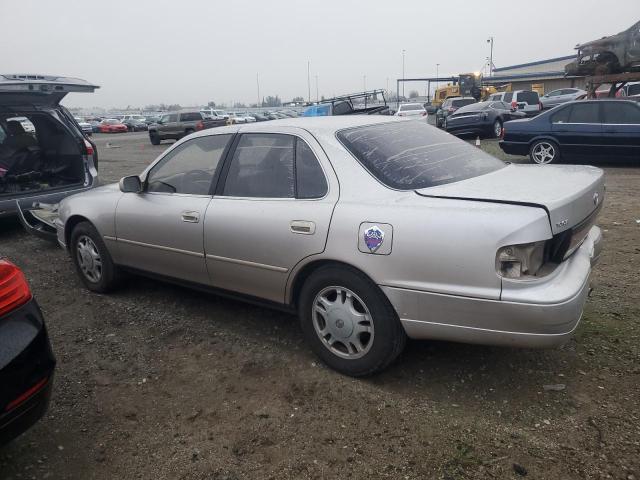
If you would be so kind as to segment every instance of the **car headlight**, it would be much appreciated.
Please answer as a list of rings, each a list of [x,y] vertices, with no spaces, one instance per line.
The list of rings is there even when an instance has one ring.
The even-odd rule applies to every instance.
[[[542,241],[532,243],[507,246],[501,248],[497,251],[496,258],[496,269],[499,275],[506,278],[518,278],[534,276],[540,271],[545,262],[545,247],[546,241]]]

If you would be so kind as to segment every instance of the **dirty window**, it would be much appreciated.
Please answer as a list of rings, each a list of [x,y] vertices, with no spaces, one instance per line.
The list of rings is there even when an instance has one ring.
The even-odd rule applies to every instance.
[[[380,181],[391,188],[405,190],[425,188],[455,182],[493,172],[505,166],[503,162],[473,146],[425,123],[417,122],[391,122],[387,123],[353,128],[338,132],[337,137],[365,168]]]

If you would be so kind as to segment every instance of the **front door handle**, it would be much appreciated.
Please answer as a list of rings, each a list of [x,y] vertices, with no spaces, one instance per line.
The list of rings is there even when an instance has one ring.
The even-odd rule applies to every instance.
[[[182,219],[183,222],[194,223],[198,223],[200,214],[196,211],[183,211],[181,215]]]
[[[292,233],[300,234],[311,235],[315,233],[315,223],[310,221],[299,220],[295,220],[290,222],[290,229]]]

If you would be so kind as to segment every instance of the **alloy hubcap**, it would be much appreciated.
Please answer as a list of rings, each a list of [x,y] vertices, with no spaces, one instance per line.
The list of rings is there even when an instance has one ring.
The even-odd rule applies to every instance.
[[[373,343],[374,335],[374,327],[371,315],[366,305],[355,293],[344,287],[331,286],[324,289],[317,294],[312,305],[312,316],[314,329],[325,347],[334,354],[340,357],[348,359],[355,359],[364,356],[370,349]]]
[[[554,159],[555,155],[555,150],[554,146],[550,144],[545,142],[541,142],[536,145],[533,150],[533,157],[535,162],[539,164],[545,164],[550,163]]]
[[[87,235],[83,235],[78,239],[77,246],[77,257],[80,268],[86,278],[92,282],[96,283],[100,281],[102,273],[102,259],[94,242]]]
[[[495,136],[499,138],[502,132],[502,126],[499,122],[495,122],[494,127]]]

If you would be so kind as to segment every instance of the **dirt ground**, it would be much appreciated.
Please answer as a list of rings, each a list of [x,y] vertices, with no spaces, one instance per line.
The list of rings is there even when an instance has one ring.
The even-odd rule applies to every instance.
[[[64,250],[26,235],[14,221],[0,221],[0,253],[23,267],[46,318],[58,362],[54,392],[48,415],[30,431],[0,450],[0,479],[318,479],[343,478],[444,479],[496,478],[567,479],[640,479],[640,287],[640,165],[607,166],[607,199],[599,223],[605,232],[606,248],[592,278],[596,285],[575,338],[562,348],[540,351],[485,347],[439,342],[410,342],[400,359],[382,374],[362,381],[345,377],[323,367],[304,344],[298,324],[293,316],[145,279],[132,277],[124,289],[109,295],[91,294],[82,287]],[[140,171],[169,144],[152,147],[143,133],[97,136],[102,180],[107,182]],[[482,141],[487,151],[499,152],[496,142]],[[564,390],[546,390],[545,385],[563,384]]]

